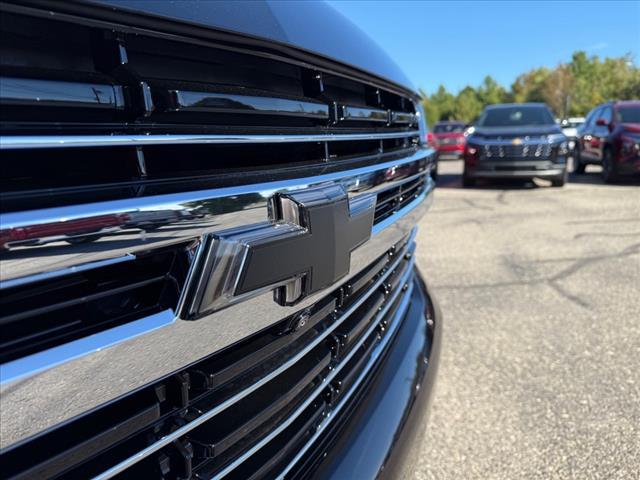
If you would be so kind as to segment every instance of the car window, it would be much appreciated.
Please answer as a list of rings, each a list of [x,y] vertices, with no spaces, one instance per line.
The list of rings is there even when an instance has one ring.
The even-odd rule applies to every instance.
[[[550,111],[545,106],[517,105],[512,107],[493,108],[485,110],[478,122],[478,126],[485,127],[502,127],[532,125],[552,125],[556,123],[554,118]]]
[[[638,106],[628,106],[620,107],[616,110],[621,123],[640,123],[640,105]]]
[[[436,124],[434,127],[434,133],[464,133],[464,124]]]
[[[598,117],[603,119],[608,123],[610,123],[612,119],[612,111],[611,107],[604,107]]]
[[[598,115],[601,109],[601,107],[596,107],[589,113],[586,119],[585,124],[587,126],[591,126],[595,123],[595,119],[598,118]]]

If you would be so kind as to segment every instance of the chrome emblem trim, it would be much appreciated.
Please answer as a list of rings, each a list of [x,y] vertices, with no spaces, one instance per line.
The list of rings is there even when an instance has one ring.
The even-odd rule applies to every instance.
[[[350,201],[343,186],[334,184],[303,189],[288,193],[277,194],[270,200],[268,221],[210,234],[205,238],[200,264],[194,267],[197,272],[187,290],[186,307],[181,316],[186,319],[195,319],[270,290],[274,291],[274,301],[283,306],[294,305],[304,298],[331,285],[349,273],[351,251],[366,242],[371,236],[374,217],[376,196],[372,194],[361,195]]]

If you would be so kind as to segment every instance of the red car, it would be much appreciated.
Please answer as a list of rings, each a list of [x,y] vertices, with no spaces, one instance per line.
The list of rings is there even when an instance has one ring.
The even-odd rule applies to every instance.
[[[635,175],[640,174],[640,100],[613,102],[601,105],[592,110],[587,117],[585,124],[579,129],[574,168],[575,173],[583,173],[587,164],[602,164],[602,176],[606,182],[614,181],[623,175]]]
[[[432,145],[437,151],[437,156],[438,160],[460,159],[463,157],[466,140],[465,132],[466,126],[465,122],[455,121],[444,121],[436,123],[433,129]]]

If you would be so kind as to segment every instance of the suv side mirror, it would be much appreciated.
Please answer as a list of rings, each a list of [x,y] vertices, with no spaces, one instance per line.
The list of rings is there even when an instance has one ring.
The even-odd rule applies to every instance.
[[[608,124],[608,123],[604,118],[600,118],[596,120],[596,125],[601,126],[607,126]]]

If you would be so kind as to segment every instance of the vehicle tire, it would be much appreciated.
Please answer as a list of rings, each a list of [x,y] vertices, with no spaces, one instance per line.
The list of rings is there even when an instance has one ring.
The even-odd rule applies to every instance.
[[[565,167],[564,173],[559,176],[551,180],[551,186],[554,187],[563,187],[567,181],[568,177],[568,171]]]
[[[616,181],[618,176],[617,173],[615,162],[613,158],[612,152],[610,147],[605,147],[603,151],[602,166],[602,177],[605,183],[612,183]]]
[[[462,181],[463,187],[472,187],[476,185],[476,181],[475,179],[470,177],[465,174],[463,174],[463,178]]]
[[[582,162],[581,157],[579,144],[576,144],[574,151],[573,164],[573,172],[578,174],[582,174],[585,173],[586,165]]]
[[[436,158],[435,169],[434,167],[431,171],[431,178],[432,178],[434,182],[436,182],[438,178],[438,169],[439,163]]]

